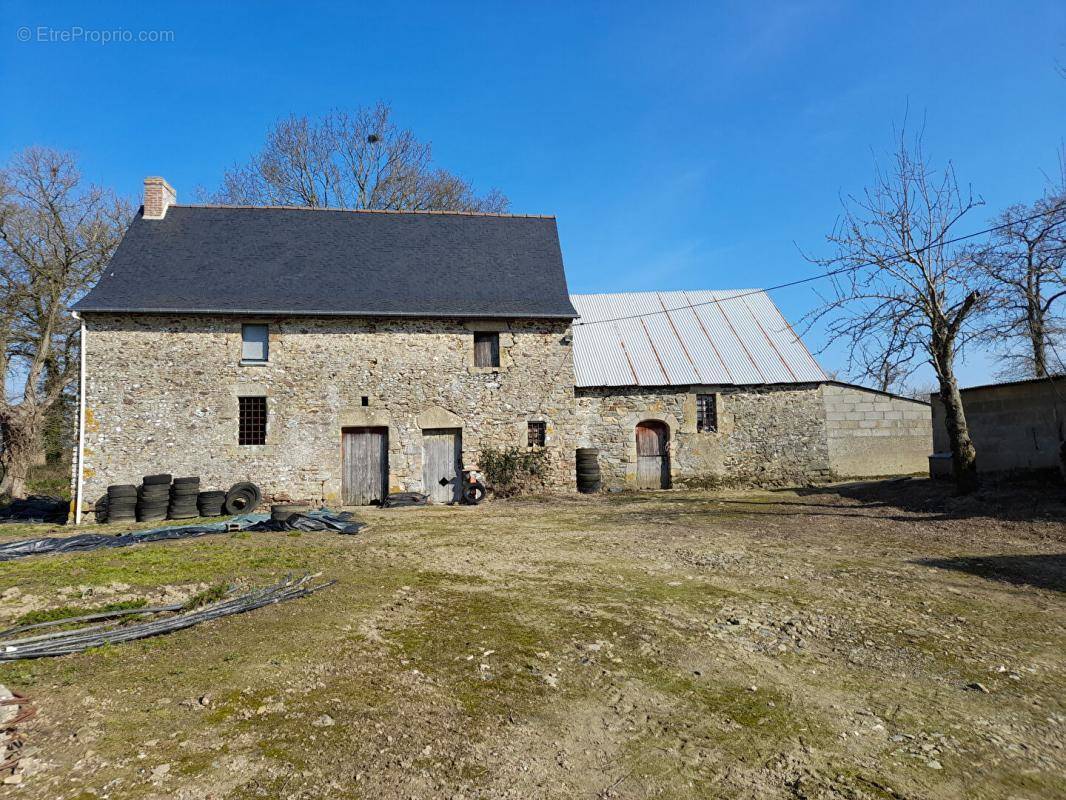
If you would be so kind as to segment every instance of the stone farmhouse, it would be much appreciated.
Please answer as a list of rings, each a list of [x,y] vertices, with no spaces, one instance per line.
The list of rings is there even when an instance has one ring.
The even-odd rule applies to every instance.
[[[255,480],[267,494],[349,505],[372,503],[389,491],[424,490],[438,502],[452,501],[460,468],[476,465],[482,448],[543,447],[552,487],[575,490],[575,447],[600,447],[605,487],[664,487],[734,481],[794,481],[920,471],[932,447],[928,405],[830,381],[766,295],[759,293],[655,293],[569,296],[555,220],[546,216],[180,205],[166,180],[148,178],[143,203],[98,285],[72,308],[82,325],[81,407],[74,486],[79,507],[87,509],[113,483],[133,483],[153,471],[202,476],[202,482],[223,488],[239,480]]]

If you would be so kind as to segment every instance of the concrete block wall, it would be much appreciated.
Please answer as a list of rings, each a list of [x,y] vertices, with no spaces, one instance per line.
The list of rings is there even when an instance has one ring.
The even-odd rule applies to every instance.
[[[964,389],[961,393],[964,411],[977,454],[977,470],[984,473],[1059,469],[1062,443],[1066,434],[1066,378],[1050,379],[1039,379]],[[937,396],[933,397],[934,442],[937,452],[950,452],[943,405]]]
[[[822,386],[830,467],[836,477],[867,477],[928,472],[928,455],[932,452],[932,428],[930,408],[927,403],[845,384],[829,383]]]

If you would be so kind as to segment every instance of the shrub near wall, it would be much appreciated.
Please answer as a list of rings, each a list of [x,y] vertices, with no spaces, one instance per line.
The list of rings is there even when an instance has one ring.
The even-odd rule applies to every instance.
[[[479,468],[493,492],[497,497],[504,497],[541,492],[547,489],[548,463],[547,450],[526,450],[515,446],[502,449],[487,448],[480,451]]]

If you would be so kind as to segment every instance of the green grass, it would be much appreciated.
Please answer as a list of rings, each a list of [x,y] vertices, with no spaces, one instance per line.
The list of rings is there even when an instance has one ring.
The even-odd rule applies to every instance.
[[[240,538],[225,534],[184,541],[144,543],[123,548],[107,549],[78,553],[33,556],[0,564],[0,585],[17,586],[24,591],[46,592],[58,587],[71,585],[104,586],[118,582],[142,588],[171,584],[222,583],[241,578],[253,580],[280,576],[287,572],[316,571],[324,561],[330,561],[335,554],[330,548],[302,540],[298,547],[283,546],[284,534],[256,533]]]
[[[147,606],[147,600],[139,599],[86,607],[64,606],[27,612],[16,619],[11,627],[30,625],[105,612],[139,609]]]
[[[210,587],[195,594],[184,603],[182,610],[187,611],[222,600],[229,591],[229,585],[224,583],[218,583]]]
[[[0,562],[0,584],[57,601],[40,619],[78,606],[67,589],[83,588],[99,607],[116,581],[146,596],[165,587],[200,588],[196,603],[218,600],[230,585],[259,585],[292,572],[320,572],[339,583],[315,595],[162,636],[57,659],[0,664],[0,681],[46,699],[49,725],[34,729],[35,745],[48,753],[47,778],[69,774],[89,746],[102,764],[84,773],[85,788],[119,799],[166,795],[203,784],[225,799],[272,796],[404,797],[417,796],[599,796],[617,780],[617,797],[888,797],[883,785],[906,797],[1054,796],[1061,788],[1061,736],[1046,718],[1063,713],[1062,598],[965,575],[912,568],[911,559],[962,547],[947,536],[929,537],[909,523],[884,539],[866,517],[788,517],[788,529],[776,530],[768,497],[672,493],[494,503],[473,509],[366,510],[370,527],[360,535],[248,533]],[[720,635],[713,623],[728,608],[773,622],[791,614],[823,614],[833,623],[799,652],[761,650],[754,627]],[[895,732],[943,731],[964,744],[964,752],[943,754],[941,773],[892,755]],[[895,631],[924,624],[932,631],[958,615],[966,617],[966,643],[932,632],[912,640]],[[677,559],[677,549],[743,555],[737,566],[694,566]],[[854,737],[858,708],[878,714],[890,729],[879,736]],[[988,662],[1037,666],[1019,683],[988,676]],[[36,777],[19,790],[37,800],[60,792]],[[172,782],[155,788],[145,778],[158,763],[171,763]],[[1027,745],[1008,752],[988,744],[989,732]],[[966,691],[963,683],[981,677],[995,689],[989,696]],[[90,746],[69,735],[88,726],[96,732]],[[1033,540],[1052,553],[1061,545]],[[326,713],[335,725],[315,724]]]
[[[69,501],[70,497],[71,464],[63,462],[40,465],[30,468],[27,478],[27,494],[32,494],[54,496]]]

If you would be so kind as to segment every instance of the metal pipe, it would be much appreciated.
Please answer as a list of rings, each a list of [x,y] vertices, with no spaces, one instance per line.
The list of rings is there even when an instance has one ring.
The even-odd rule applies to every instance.
[[[124,627],[114,627],[99,625],[25,638],[0,640],[0,662],[71,654],[107,644],[115,644],[178,631],[208,621],[257,609],[269,605],[305,597],[336,582],[329,581],[315,585],[310,584],[320,573],[295,578],[290,576],[275,584],[251,589],[245,594],[164,619],[145,622]]]
[[[81,524],[83,499],[84,457],[84,449],[86,402],[86,359],[87,337],[86,321],[76,311],[72,311],[72,316],[81,322],[80,331],[79,403],[77,457],[77,471],[75,483],[74,510],[74,521],[76,526]]]

